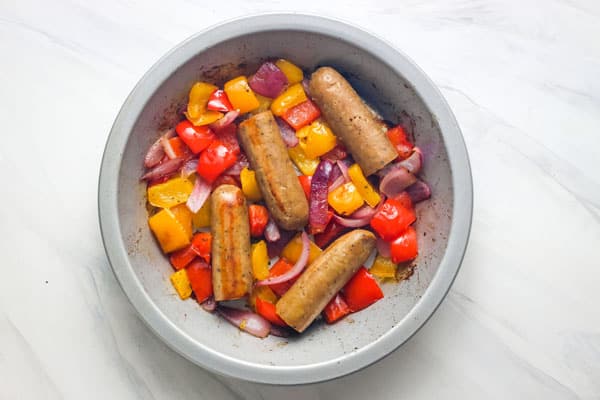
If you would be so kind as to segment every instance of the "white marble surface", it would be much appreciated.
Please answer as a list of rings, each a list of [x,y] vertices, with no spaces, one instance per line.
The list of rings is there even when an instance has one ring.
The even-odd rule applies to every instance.
[[[330,399],[446,399],[600,399],[600,20],[600,3],[596,0],[405,0],[371,0],[281,2],[232,0],[215,4],[197,1],[44,1],[6,0],[0,1],[0,119],[3,123],[0,150],[0,251],[3,256],[0,284],[0,399],[240,399]],[[216,377],[185,361],[149,332],[130,306],[112,274],[102,248],[96,214],[96,184],[102,150],[113,119],[132,86],[157,58],[186,37],[213,23],[244,14],[279,10],[297,10],[345,18],[382,36],[412,56],[442,89],[462,128],[472,161],[475,189],[475,208],[471,239],[463,267],[446,301],[419,334],[389,358],[355,375],[323,384],[294,388],[267,387]]]

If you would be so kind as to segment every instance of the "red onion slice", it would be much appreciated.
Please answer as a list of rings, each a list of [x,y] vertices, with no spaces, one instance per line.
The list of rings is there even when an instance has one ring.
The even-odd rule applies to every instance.
[[[364,205],[352,214],[351,213],[350,218],[355,219],[357,219],[367,217],[372,218],[373,216],[376,212],[376,208],[371,207],[368,205]]]
[[[346,178],[345,180],[344,176],[340,176],[329,186],[328,191],[329,192],[331,192],[341,186],[345,183],[346,183]]]
[[[372,217],[373,216],[369,216],[360,218],[344,218],[337,215],[332,216],[336,222],[340,225],[345,226],[343,227],[355,228],[362,227],[366,225],[371,221]]]
[[[390,243],[379,237],[377,240],[376,244],[378,252],[380,255],[386,258],[390,258],[391,254]]]
[[[350,179],[348,172],[348,167],[345,162],[346,161],[340,160],[339,160],[336,162],[342,174],[346,180],[347,183],[348,181],[349,183]]]
[[[240,115],[240,111],[236,109],[228,112],[221,118],[215,122],[211,124],[209,124],[209,127],[215,131],[218,131],[228,126],[235,121],[236,118]]]
[[[427,183],[421,180],[417,180],[414,184],[405,189],[409,195],[414,205],[415,204],[431,197],[431,190]]]
[[[311,188],[309,210],[309,224],[312,233],[318,233],[324,231],[329,221],[327,217],[328,208],[328,198],[329,178],[333,168],[333,164],[327,160],[322,160],[319,164],[311,181]]]
[[[269,258],[278,257],[283,249],[295,235],[295,232],[279,229],[280,237],[277,241],[271,242],[267,241],[267,247]]]
[[[338,144],[333,149],[321,156],[321,159],[327,159],[333,162],[337,162],[336,161],[345,159],[348,155],[347,151],[346,150],[342,145]]]
[[[198,163],[198,159],[191,159],[187,161],[186,161],[182,167],[181,170],[181,177],[186,178],[196,172]]]
[[[202,307],[205,311],[210,312],[214,312],[217,306],[217,302],[215,302],[214,298],[211,296],[201,304]]]
[[[162,144],[162,138],[170,139],[176,135],[175,129],[169,129],[158,139],[151,145],[146,154],[144,158],[144,166],[147,168],[151,168],[159,164],[165,154]]]
[[[417,174],[420,170],[422,166],[423,160],[423,156],[421,150],[417,147],[413,147],[413,151],[409,157],[403,160],[396,164],[398,167],[402,167],[406,168],[409,172],[413,174]]]
[[[395,197],[398,195],[408,187],[417,181],[417,178],[406,169],[401,167],[390,170],[383,178],[380,183],[379,190],[384,194],[389,197]]]
[[[186,203],[188,209],[193,213],[197,213],[204,204],[210,195],[212,187],[211,185],[199,176],[197,176],[194,185],[192,192],[189,197]]]
[[[303,88],[307,97],[311,98],[309,82],[309,79],[305,77],[304,77],[302,81],[301,82]]]
[[[270,334],[274,336],[285,338],[292,336],[294,333],[294,331],[288,328],[279,326],[272,323],[271,327]]]
[[[183,165],[184,161],[182,158],[177,158],[173,159],[169,159],[159,164],[152,169],[141,177],[141,180],[149,180],[147,181],[157,180],[165,176],[167,176],[179,170],[179,168]]]
[[[299,140],[295,133],[294,129],[288,124],[280,118],[276,117],[276,121],[279,128],[281,136],[283,140],[287,147],[295,147],[299,142]]]
[[[285,74],[272,62],[264,62],[259,68],[253,76],[248,81],[249,86],[258,94],[271,98],[277,97],[283,90],[288,83],[288,80]]]
[[[268,278],[257,282],[256,285],[259,286],[265,286],[277,284],[289,281],[299,275],[304,269],[307,264],[309,258],[310,246],[310,242],[308,236],[304,230],[301,235],[302,244],[302,248],[300,256],[297,261],[291,269],[285,273],[281,275],[273,277]]]
[[[228,322],[242,330],[260,338],[266,337],[269,333],[271,329],[271,325],[267,320],[251,311],[222,306],[218,306],[216,309],[218,313],[224,317]]]
[[[278,241],[281,237],[281,235],[278,227],[276,223],[271,219],[269,219],[264,232],[265,239],[269,242],[274,242]]]

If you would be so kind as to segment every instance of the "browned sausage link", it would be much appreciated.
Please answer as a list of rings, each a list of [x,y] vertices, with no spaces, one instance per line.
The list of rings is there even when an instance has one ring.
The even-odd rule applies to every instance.
[[[321,312],[334,295],[343,287],[366,260],[375,247],[376,239],[373,233],[358,229],[345,234],[334,242],[311,264],[307,268],[300,277],[276,304],[276,312],[285,322],[299,332],[304,331]]]
[[[231,185],[222,185],[213,190],[211,202],[212,264],[212,276],[214,296],[216,301],[237,299],[244,296],[250,292],[252,285],[252,279],[250,249],[250,237],[248,211],[244,195],[238,187]]]
[[[321,67],[312,74],[309,86],[311,95],[321,110],[326,120],[332,128],[334,133],[341,139],[361,168],[365,176],[371,175],[398,157],[396,150],[385,134],[386,128],[384,123],[378,119],[362,100],[345,78],[331,67]]]
[[[271,215],[276,223],[284,229],[295,230],[303,228],[308,220],[308,203],[288,154],[287,149],[283,141],[275,119],[270,111],[264,111],[246,120],[240,124],[239,131],[240,141],[248,157],[251,167],[255,170],[257,181]]]

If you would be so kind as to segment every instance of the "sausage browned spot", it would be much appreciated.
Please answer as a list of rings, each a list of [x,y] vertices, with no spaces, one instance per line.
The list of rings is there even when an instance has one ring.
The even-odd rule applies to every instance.
[[[385,124],[377,118],[374,114],[366,105],[345,78],[334,69],[330,67],[321,67],[312,74],[309,86],[311,95],[321,110],[326,120],[332,128],[334,133],[341,139],[361,168],[366,177],[373,174],[395,159],[398,155],[394,147],[387,137]]]
[[[307,268],[298,279],[276,304],[276,312],[285,322],[299,332],[304,331],[321,312],[336,293],[343,287],[366,260],[375,247],[376,239],[373,233],[367,230],[357,229],[342,236],[335,241],[316,259]]]
[[[242,297],[250,292],[252,285],[252,274],[251,269],[250,246],[249,217],[245,197],[240,189],[233,185],[225,184],[216,188],[212,194],[211,204],[212,262],[212,277],[214,297],[215,301],[230,300]]]
[[[303,228],[308,220],[308,203],[288,154],[287,149],[281,137],[279,129],[271,111],[265,111],[255,115],[241,123],[239,127],[239,135],[241,144],[247,154],[251,167],[255,170],[257,181],[271,215],[276,223],[281,227],[288,230],[295,230]]]

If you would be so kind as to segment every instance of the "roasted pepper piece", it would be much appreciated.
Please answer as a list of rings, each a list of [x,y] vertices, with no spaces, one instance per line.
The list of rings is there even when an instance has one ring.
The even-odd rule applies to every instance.
[[[294,266],[285,259],[281,257],[271,268],[269,272],[269,277],[273,277],[281,275],[285,273],[290,270]],[[281,296],[286,293],[293,284],[299,277],[295,277],[288,281],[277,284],[271,285],[269,286],[272,291],[278,295]]]
[[[296,135],[299,139],[299,144],[304,151],[307,157],[314,159],[332,150],[337,144],[336,138],[328,125],[323,120],[318,120],[302,128],[296,132]]]
[[[198,212],[194,214],[192,219],[193,223],[193,227],[196,229],[208,227],[210,226],[210,197],[209,197]]]
[[[380,278],[390,278],[394,279],[396,275],[397,266],[398,265],[391,260],[380,255],[377,255],[369,271],[371,274]]]
[[[315,172],[320,162],[320,158],[309,158],[304,151],[301,146],[297,145],[297,146],[288,149],[288,153],[291,159],[301,172],[305,175],[312,176]]]
[[[189,209],[187,208],[186,204],[180,204],[170,209],[175,216],[175,217],[184,229],[184,230],[190,239],[193,233],[192,224],[192,219],[193,215]]]
[[[287,88],[287,89],[276,98],[273,101],[271,105],[271,110],[275,116],[280,116],[284,113],[289,109],[307,100],[306,94],[301,84],[300,83],[296,83]]]
[[[251,114],[254,114],[269,110],[273,99],[263,96],[255,92],[255,95],[258,101],[259,101],[259,105],[256,109],[251,112]]]
[[[292,263],[296,262],[300,256],[302,249],[302,245],[301,234],[297,234],[284,248],[281,253],[281,257]],[[310,241],[310,248],[308,264],[312,263],[322,252],[322,251],[314,242]]]
[[[210,96],[208,100],[207,109],[212,111],[227,112],[231,111],[234,109],[228,98],[226,93],[222,90],[215,90]]]
[[[175,177],[163,183],[154,185],[148,188],[147,194],[148,202],[155,207],[168,208],[173,207],[179,204],[186,202],[192,191],[193,187],[193,183],[186,178],[180,177]]]
[[[390,248],[392,259],[393,261],[398,263],[412,260],[418,256],[418,248],[417,235],[415,229],[410,225],[403,233],[391,242]]]
[[[256,299],[259,298],[263,300],[274,304],[278,298],[276,294],[267,286],[255,286],[252,291],[248,299],[249,306],[253,309],[256,309]]]
[[[349,307],[341,295],[337,293],[326,306],[323,311],[323,315],[327,323],[331,324],[337,321],[345,316],[351,312]]]
[[[164,253],[169,253],[184,247],[190,243],[191,234],[189,234],[184,226],[178,220],[174,212],[170,209],[163,209],[149,218],[149,226],[157,239]]]
[[[240,76],[225,83],[224,90],[229,100],[235,109],[239,109],[240,113],[245,113],[252,111],[260,106],[260,103],[251,89],[245,76]]]
[[[387,131],[387,135],[390,141],[396,149],[400,158],[404,159],[410,156],[413,150],[414,145],[410,142],[404,129],[401,125],[392,128]]]
[[[207,104],[211,94],[218,89],[216,86],[203,82],[197,82],[192,87],[189,94],[186,116],[191,123],[197,126],[207,125],[221,118],[223,114],[219,112],[207,110]]]
[[[192,288],[185,269],[182,269],[175,272],[170,276],[170,280],[173,286],[181,299],[184,300],[190,297],[192,292]]]
[[[189,120],[184,120],[177,124],[175,129],[180,138],[184,141],[194,154],[197,154],[209,146],[215,138],[213,131],[208,126],[195,126]]]
[[[240,174],[240,179],[243,192],[247,199],[254,201],[258,201],[262,199],[262,194],[258,185],[256,178],[255,172],[247,168],[243,168]]]
[[[378,233],[381,238],[388,241],[395,239],[406,230],[406,228],[416,220],[416,216],[412,208],[405,207],[405,203],[393,198],[386,200],[381,208],[374,215],[370,222],[371,227]]]
[[[207,149],[200,154],[197,169],[197,173],[208,182],[212,183],[226,170],[235,164],[239,151],[237,153],[220,140],[214,140]]]
[[[377,282],[369,272],[362,266],[345,286],[343,290],[344,298],[351,311],[354,312],[364,309],[375,302],[384,297],[383,293],[380,288]]]
[[[350,215],[364,204],[364,200],[357,190],[355,186],[352,182],[348,182],[331,191],[328,195],[328,202],[339,215]]]
[[[275,306],[273,303],[263,300],[259,297],[260,298],[256,298],[256,312],[263,317],[273,324],[284,327],[289,326],[277,315]]]
[[[314,102],[308,99],[306,101],[295,106],[287,110],[282,116],[285,121],[296,130],[298,130],[311,123],[318,118],[321,114],[319,109]]]
[[[381,197],[365,177],[362,170],[358,164],[354,164],[348,168],[348,174],[351,180],[354,184],[357,190],[370,207],[375,207],[381,201]]]
[[[206,301],[209,297],[213,295],[212,278],[212,271],[210,266],[202,261],[198,260],[191,263],[185,270],[191,287],[196,297],[196,300],[200,303]]]
[[[252,244],[251,251],[251,255],[252,267],[253,275],[256,280],[261,280],[266,279],[269,275],[269,258],[267,253],[267,249],[266,242],[263,240],[259,241],[259,242]]]
[[[287,78],[290,85],[301,82],[304,78],[303,71],[298,67],[294,64],[284,59],[280,59],[275,62],[275,64],[284,74]]]
[[[191,244],[187,246],[170,254],[170,261],[173,267],[177,270],[184,268],[195,259],[197,255]]]
[[[312,176],[303,175],[299,175],[298,178],[305,194],[308,201],[310,199],[311,186]]]
[[[251,236],[255,237],[259,237],[263,235],[264,231],[269,220],[269,216],[268,211],[265,206],[255,204],[251,204],[248,208],[249,219],[250,225],[250,230]]]

